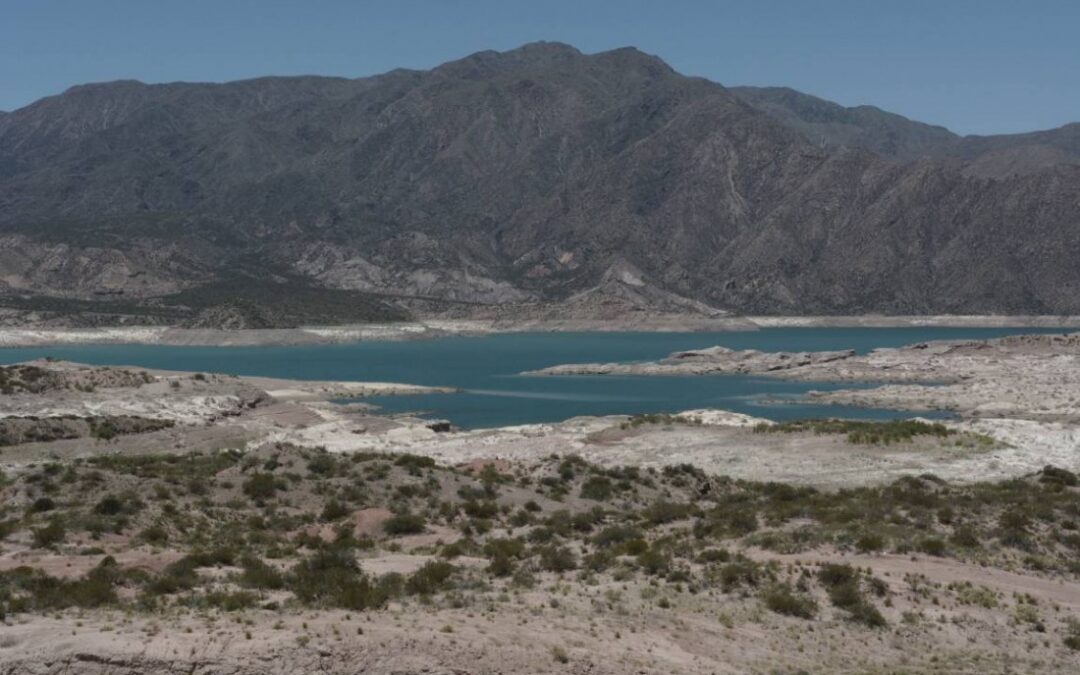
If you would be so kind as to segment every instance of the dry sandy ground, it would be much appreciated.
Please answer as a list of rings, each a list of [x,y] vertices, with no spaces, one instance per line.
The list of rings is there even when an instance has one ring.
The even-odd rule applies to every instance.
[[[314,326],[291,329],[260,329],[238,330],[191,329],[162,326],[111,327],[74,329],[19,327],[0,327],[0,347],[39,346],[73,344],[140,344],[232,346],[323,344],[376,340],[404,340],[434,338],[455,335],[481,335],[504,332],[615,331],[741,331],[775,327],[889,327],[912,326],[957,327],[1059,327],[1065,329],[1080,329],[1080,317],[1038,316],[947,315],[935,316],[724,317],[704,317],[696,315],[662,315],[622,320],[594,320],[580,319],[551,320],[426,319],[421,321],[389,324],[365,324],[334,326]]]
[[[622,416],[574,418],[566,422],[436,434],[416,420],[400,419],[382,433],[353,434],[346,419],[329,420],[303,429],[280,429],[271,435],[271,440],[326,447],[331,452],[405,452],[430,456],[443,463],[458,464],[481,458],[498,458],[521,462],[553,454],[576,454],[592,462],[609,467],[626,466],[657,467],[687,463],[709,472],[749,480],[769,480],[833,488],[889,482],[901,476],[931,472],[950,481],[966,482],[1017,476],[1037,470],[1048,463],[1076,468],[1077,454],[1050,443],[1039,456],[1004,444],[984,446],[969,441],[957,446],[956,439],[917,438],[911,442],[886,446],[865,446],[850,444],[843,435],[818,435],[810,432],[771,434],[754,432],[752,426],[767,420],[718,411],[707,411],[706,424],[647,424],[628,429],[621,428],[628,418]]]
[[[948,561],[927,561],[898,556],[848,556],[845,561],[869,568],[888,585],[894,601],[883,612],[893,628],[886,630],[857,627],[832,610],[811,624],[765,611],[756,600],[706,591],[696,594],[634,582],[570,587],[554,579],[542,589],[524,591],[493,589],[460,608],[417,604],[395,605],[378,612],[248,610],[239,614],[200,612],[142,616],[111,612],[67,612],[54,617],[36,617],[5,627],[0,639],[0,674],[89,673],[332,673],[493,675],[542,673],[641,674],[772,673],[1067,673],[1080,669],[1080,652],[1072,651],[1009,619],[1009,612],[966,604],[942,588],[955,581],[970,582],[1009,606],[1018,593],[1036,598],[1043,620],[1051,631],[1080,608],[1080,586]],[[798,556],[762,555],[806,567],[835,557],[823,553]],[[939,599],[930,600],[918,589],[930,587]]]

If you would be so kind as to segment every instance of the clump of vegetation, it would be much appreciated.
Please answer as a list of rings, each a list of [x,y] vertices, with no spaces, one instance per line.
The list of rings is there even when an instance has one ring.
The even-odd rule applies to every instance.
[[[266,501],[274,498],[280,487],[278,480],[273,473],[265,472],[257,472],[244,481],[242,488],[245,495],[256,501]]]
[[[861,589],[861,573],[850,565],[842,564],[827,564],[822,566],[818,573],[818,579],[826,587],[830,600],[833,605],[846,611],[852,620],[873,627],[881,627],[887,625],[886,620],[877,608],[865,598]]]
[[[1080,651],[1080,620],[1075,617],[1067,617],[1065,625],[1065,634],[1063,640],[1063,644],[1068,648],[1075,651]]]
[[[32,539],[34,547],[39,548],[51,548],[61,543],[65,540],[67,533],[67,528],[60,517],[52,517],[45,526],[38,528],[32,530]]]
[[[785,583],[776,583],[762,590],[760,597],[767,608],[775,613],[806,619],[812,619],[817,614],[817,602],[807,594],[794,591],[790,585]]]
[[[354,610],[360,610],[382,606],[389,597],[388,589],[374,582],[360,570],[355,558],[350,551],[343,549],[324,549],[296,564],[287,575],[286,584],[299,600],[306,604]]]
[[[696,425],[702,425],[701,418],[682,417],[665,413],[644,413],[631,416],[627,421],[620,424],[620,428],[625,430],[634,428],[645,425],[661,425],[670,426],[675,424]]]
[[[581,486],[580,493],[582,498],[598,501],[606,501],[610,500],[614,493],[614,489],[610,479],[605,476],[593,476],[586,480]]]
[[[420,515],[406,512],[397,514],[386,520],[383,525],[384,531],[389,535],[394,536],[414,534],[419,534],[425,531],[426,524],[425,519]]]
[[[760,424],[753,427],[756,433],[781,433],[810,432],[821,435],[834,434],[846,434],[849,442],[854,444],[887,445],[895,443],[910,442],[914,437],[922,435],[944,438],[958,433],[939,423],[929,423],[913,420],[869,421],[830,419],[813,419],[807,420],[790,421],[773,424]]]
[[[445,561],[432,561],[425,564],[408,578],[405,583],[405,592],[418,595],[431,595],[448,588],[450,580],[456,570],[455,566]]]
[[[71,607],[94,608],[116,604],[119,599],[115,588],[125,580],[114,558],[108,557],[82,578],[74,580],[65,580],[50,576],[39,570],[26,567],[20,567],[0,573],[0,614],[20,612],[61,610]]]

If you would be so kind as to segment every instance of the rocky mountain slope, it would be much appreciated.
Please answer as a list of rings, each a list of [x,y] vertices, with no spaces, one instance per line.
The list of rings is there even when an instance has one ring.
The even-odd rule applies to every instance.
[[[886,158],[906,161],[924,158],[957,158],[968,162],[965,173],[974,176],[1001,178],[1020,174],[1035,173],[1060,165],[1080,165],[1080,124],[1074,123],[1055,129],[1027,133],[990,136],[960,136],[942,127],[929,125],[869,106],[847,107],[787,88],[779,87],[735,87],[730,90],[751,105],[801,134],[811,143],[834,150],[846,147],[867,149]]]
[[[1080,313],[1080,168],[1072,161],[1076,130],[1068,127],[1019,139],[957,139],[945,130],[882,114],[887,122],[843,122],[831,142],[819,143],[797,117],[713,82],[679,75],[658,58],[628,48],[588,56],[566,45],[537,42],[505,53],[483,52],[423,72],[399,70],[368,79],[268,78],[224,84],[145,84],[124,82],[80,86],[0,117],[0,294],[28,303],[43,296],[196,311],[231,299],[230,289],[249,282],[285,298],[296,289],[329,288],[353,292],[366,309],[349,319],[383,318],[448,302],[457,308],[557,306],[587,293],[687,299],[684,305],[707,311],[802,314],[861,313]]]

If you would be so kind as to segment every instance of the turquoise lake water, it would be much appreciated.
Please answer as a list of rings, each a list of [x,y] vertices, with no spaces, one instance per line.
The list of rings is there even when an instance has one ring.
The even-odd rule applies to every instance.
[[[270,376],[296,379],[382,381],[459,387],[463,393],[365,399],[391,412],[419,412],[469,428],[556,421],[579,415],[629,414],[715,407],[779,420],[826,416],[884,418],[907,415],[893,411],[811,405],[798,401],[805,391],[850,388],[850,384],[805,383],[745,376],[645,377],[601,376],[523,377],[517,373],[563,363],[654,360],[675,351],[719,345],[737,349],[755,348],[764,351],[813,351],[851,348],[863,353],[878,347],[894,347],[928,340],[985,338],[1024,333],[1061,333],[1061,329],[857,328],[781,328],[756,331],[713,333],[523,333],[400,342],[370,342],[334,345],[267,347],[182,347],[143,345],[92,345],[0,349],[0,364],[50,356],[91,364],[117,364],[181,370]]]

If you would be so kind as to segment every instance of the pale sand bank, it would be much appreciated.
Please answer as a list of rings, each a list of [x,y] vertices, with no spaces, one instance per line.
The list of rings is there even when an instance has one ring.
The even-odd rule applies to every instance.
[[[334,326],[313,326],[285,329],[220,330],[167,327],[122,327],[71,329],[51,329],[30,327],[0,328],[0,347],[14,347],[86,344],[153,344],[183,346],[242,346],[328,344],[368,341],[425,339],[442,337],[521,332],[702,332],[747,331],[765,328],[798,327],[1026,327],[1071,329],[1080,328],[1080,316],[1016,316],[970,315],[914,316],[714,317],[664,315],[629,319],[624,321],[570,319],[564,320],[432,320],[387,324],[365,324]]]

